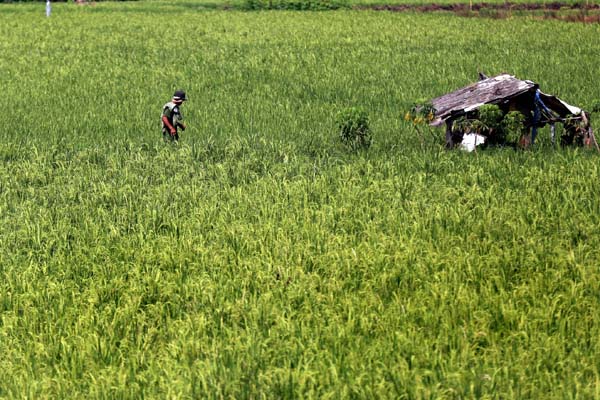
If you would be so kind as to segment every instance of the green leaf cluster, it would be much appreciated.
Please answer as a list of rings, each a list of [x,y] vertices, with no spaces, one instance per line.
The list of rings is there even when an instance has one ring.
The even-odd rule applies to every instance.
[[[484,129],[490,130],[499,128],[503,117],[503,114],[499,106],[494,104],[488,104],[481,106],[478,110],[478,119],[481,124],[481,128]]]
[[[516,143],[520,138],[524,132],[525,128],[525,116],[521,112],[517,111],[511,111],[506,114],[502,120],[501,126],[503,135],[505,140],[512,143]]]
[[[516,143],[525,131],[525,117],[520,111],[511,111],[504,114],[498,105],[492,104],[487,104],[480,107],[477,111],[476,116],[472,117],[463,116],[453,121],[452,128],[452,132],[475,133],[481,134],[489,138],[492,142],[499,143],[509,142],[510,143]]]
[[[245,0],[244,3],[243,8],[247,10],[284,10],[307,11],[317,11],[334,10],[342,8],[346,8],[349,6],[347,0]]]
[[[340,111],[337,116],[336,122],[339,132],[339,136],[342,142],[351,147],[352,149],[367,148],[371,145],[372,138],[369,123],[368,114],[362,108],[356,107],[350,107]]]
[[[421,124],[430,122],[434,119],[436,110],[432,103],[423,101],[419,101],[414,103],[410,110],[406,112],[404,119],[407,121],[411,121],[415,124]]]

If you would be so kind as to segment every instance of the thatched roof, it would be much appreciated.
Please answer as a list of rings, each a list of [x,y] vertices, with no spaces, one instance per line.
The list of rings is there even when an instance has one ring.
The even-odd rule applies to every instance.
[[[583,111],[579,108],[568,104],[555,96],[545,94],[538,90],[538,84],[528,80],[520,80],[509,74],[502,74],[497,76],[484,79],[452,92],[436,98],[431,101],[436,113],[431,125],[438,126],[453,115],[464,113],[474,110],[485,104],[497,104],[517,97],[527,92],[537,93],[544,105],[558,116],[563,118],[570,114],[577,115]],[[532,94],[530,107],[532,111],[535,106]]]
[[[485,104],[492,104],[518,96],[528,91],[537,89],[537,85],[533,82],[520,80],[511,75],[506,74],[502,74],[497,76],[484,79],[455,91],[436,98],[432,100],[432,104],[436,111],[434,120],[431,125],[439,125],[449,117],[454,112],[467,112],[476,109]]]

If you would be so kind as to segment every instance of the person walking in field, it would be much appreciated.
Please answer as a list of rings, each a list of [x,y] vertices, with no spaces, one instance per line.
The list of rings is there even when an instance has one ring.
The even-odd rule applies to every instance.
[[[186,99],[186,93],[182,90],[177,90],[174,94],[172,100],[164,105],[161,118],[162,122],[162,129],[163,137],[165,141],[177,142],[179,140],[178,129],[179,127],[183,132],[186,128],[186,126],[183,122],[183,117],[180,108],[183,103]]]

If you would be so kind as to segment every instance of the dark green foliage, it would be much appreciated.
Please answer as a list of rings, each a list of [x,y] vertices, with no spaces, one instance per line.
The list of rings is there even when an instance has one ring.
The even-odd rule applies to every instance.
[[[245,0],[244,6],[243,8],[247,10],[291,10],[304,11],[302,10],[318,11],[333,10],[348,7],[348,2],[344,0]]]
[[[489,137],[495,134],[500,128],[502,117],[502,112],[497,105],[487,104],[479,108],[476,115],[472,116],[464,116],[456,119],[453,123],[452,130],[456,132],[460,131],[461,132],[468,133],[472,132],[484,135]]]
[[[341,141],[353,149],[368,148],[371,143],[371,134],[369,126],[369,121],[368,114],[363,109],[355,107],[350,107],[339,112],[337,116],[337,126],[339,130],[339,134]]]
[[[404,119],[407,121],[411,121],[416,124],[427,123],[431,122],[435,116],[436,111],[431,102],[423,101],[419,101],[414,103],[410,110],[406,112]]]
[[[500,123],[503,117],[503,113],[497,105],[493,104],[487,104],[482,106],[478,110],[478,120],[480,121],[482,130],[488,130],[497,129],[500,127]]]
[[[482,106],[477,110],[477,114],[471,117],[465,116],[458,118],[453,122],[452,127],[453,132],[471,133],[471,132],[483,135],[489,138],[491,143],[516,143],[524,132],[525,128],[525,116],[518,111],[513,111],[503,114],[502,110],[496,104],[487,104]]]
[[[525,128],[525,116],[521,112],[517,111],[512,111],[507,113],[502,120],[501,126],[502,130],[502,135],[505,140],[512,143],[516,143],[524,132]]]

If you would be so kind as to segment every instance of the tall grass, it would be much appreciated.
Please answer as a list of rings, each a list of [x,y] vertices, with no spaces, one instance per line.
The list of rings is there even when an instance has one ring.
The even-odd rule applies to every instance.
[[[0,397],[13,398],[588,398],[599,397],[599,239],[595,232],[599,222],[598,155],[581,149],[552,149],[546,136],[533,151],[494,150],[472,154],[443,151],[442,140],[422,146],[401,116],[414,99],[437,96],[472,81],[478,69],[491,74],[505,71],[539,82],[543,90],[583,106],[600,95],[589,83],[597,75],[598,27],[526,20],[492,21],[469,20],[469,30],[456,17],[347,12],[314,13],[202,11],[173,5],[127,4],[57,5],[50,19],[31,6],[3,6],[0,11],[0,81],[6,106],[0,120],[0,302]],[[337,140],[334,117],[341,108],[358,105],[369,113],[375,142],[367,152],[349,153]],[[162,144],[157,120],[160,108],[179,87],[191,97],[183,108],[189,125],[178,147]]]

